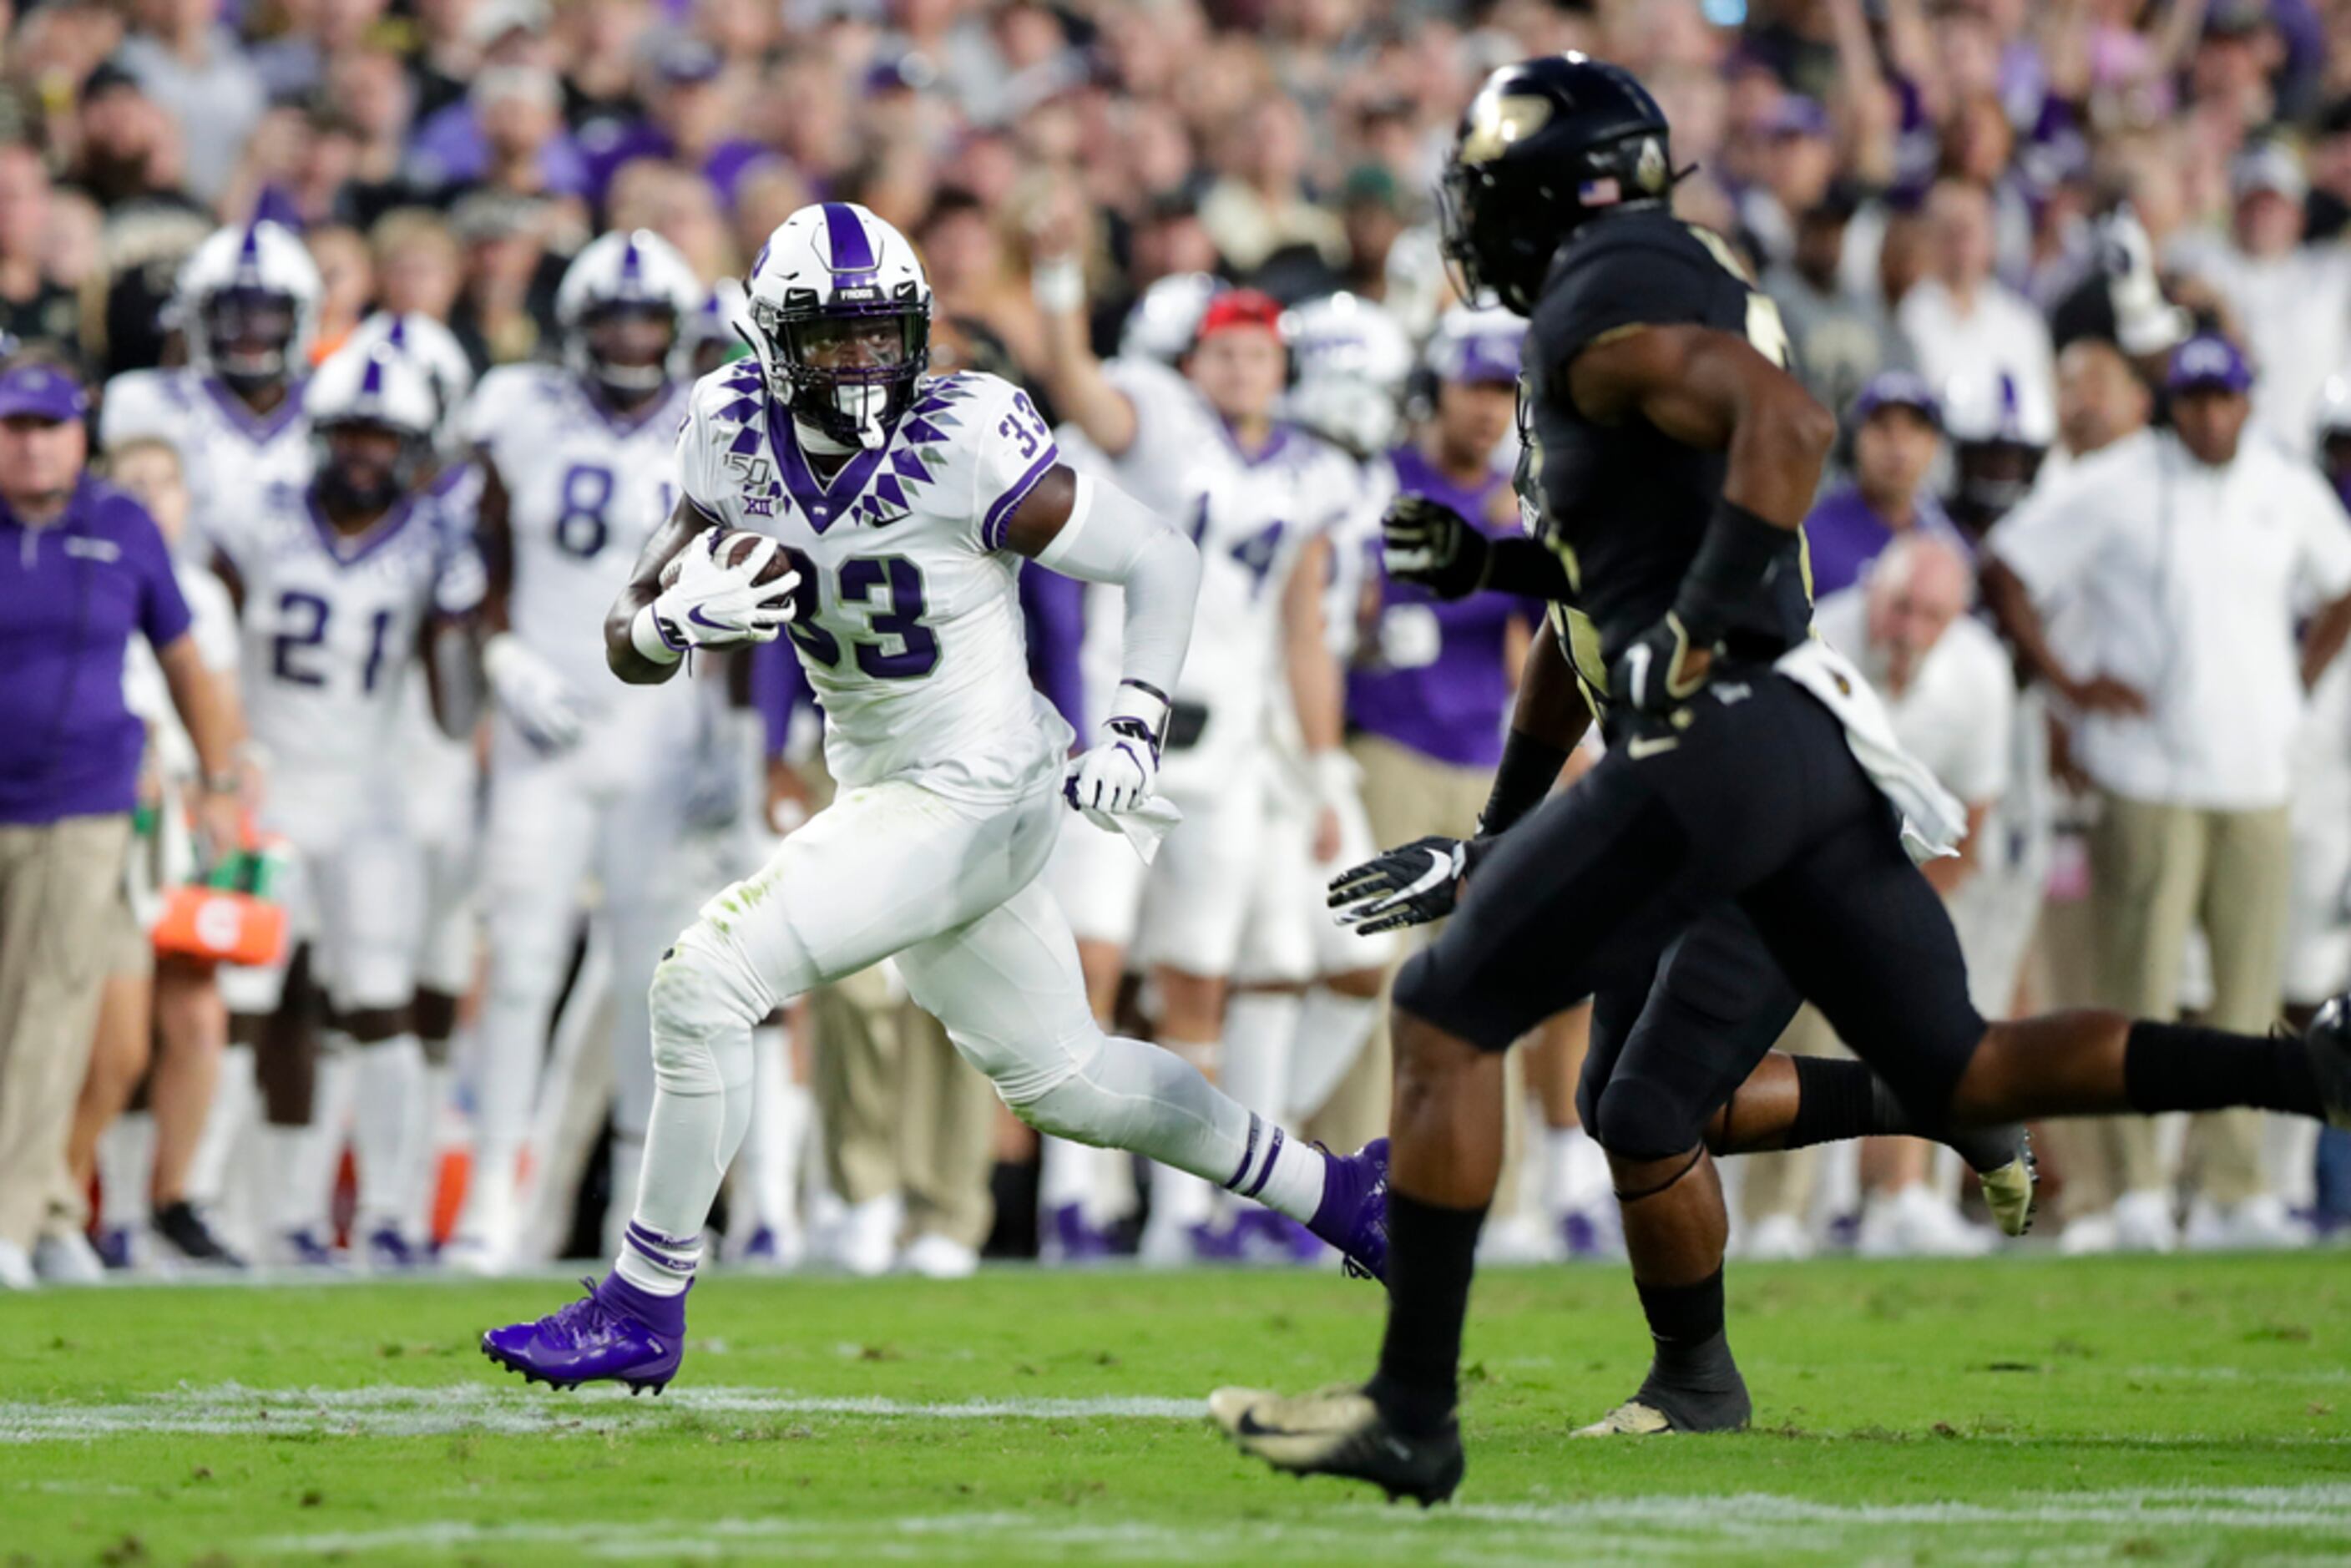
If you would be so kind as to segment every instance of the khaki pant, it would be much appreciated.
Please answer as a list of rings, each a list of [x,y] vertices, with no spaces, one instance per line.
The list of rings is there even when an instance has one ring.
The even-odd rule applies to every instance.
[[[44,827],[0,827],[0,1238],[28,1249],[44,1232],[75,1228],[80,1206],[65,1176],[65,1146],[91,1051],[101,989],[115,946],[107,940],[117,917],[130,831],[126,815],[68,818]]]
[[[2250,1035],[2267,1031],[2280,1009],[2291,868],[2289,810],[2212,811],[2146,802],[2107,793],[2090,842],[2098,994],[2103,1003],[2144,1019],[2175,1017],[2182,957],[2190,925],[2201,924],[2211,951],[2214,998],[2207,1020],[2215,1027]],[[2199,1115],[2190,1124],[2188,1164],[2201,1194],[2220,1206],[2235,1204],[2269,1189],[2262,1158],[2262,1113],[2231,1111]],[[2158,1167],[2152,1125],[2141,1120],[2126,1137],[2138,1142],[2126,1155],[2124,1180]]]
[[[1348,744],[1361,769],[1364,805],[1376,842],[1384,850],[1431,834],[1468,838],[1491,790],[1492,771],[1448,765],[1385,738],[1363,734]],[[1303,1131],[1334,1148],[1353,1148],[1386,1131],[1391,1092],[1392,1050],[1384,1006],[1381,1020],[1354,1065]],[[1506,1071],[1505,1159],[1492,1209],[1498,1215],[1510,1211],[1521,1153],[1524,1091],[1519,1071]],[[1384,996],[1404,957],[1430,938],[1426,927],[1403,932],[1405,946],[1383,984]]]
[[[2122,1117],[2051,1118],[2039,1125],[2047,1157],[2063,1177],[2058,1217],[2065,1222],[2106,1212],[2124,1193],[2166,1186],[2157,1123],[2151,1118]],[[2099,976],[2097,915],[2093,899],[2044,904],[2041,927],[2039,987],[2043,1009],[2057,1009],[2100,1005],[2102,994]]]
[[[883,970],[876,967],[820,989],[810,998],[814,1039],[812,1092],[818,1104],[829,1176],[837,1193],[852,1206],[898,1192],[904,1199],[907,1239],[933,1233],[977,1249],[986,1241],[994,1219],[990,1186],[998,1098],[989,1082],[960,1058],[941,1024],[909,1000]]]

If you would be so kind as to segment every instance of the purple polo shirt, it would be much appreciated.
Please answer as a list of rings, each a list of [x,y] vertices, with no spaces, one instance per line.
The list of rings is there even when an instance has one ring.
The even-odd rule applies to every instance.
[[[1804,520],[1803,528],[1809,547],[1814,599],[1819,599],[1855,584],[1872,561],[1893,542],[1897,531],[1871,507],[1854,484],[1846,483],[1822,498]],[[1933,497],[1922,492],[1915,502],[1914,527],[1923,532],[1936,534],[1957,547],[1967,559],[1974,559],[1972,547]]]
[[[152,518],[128,496],[85,476],[59,518],[39,528],[28,528],[0,505],[0,825],[41,825],[68,817],[131,811],[145,728],[123,703],[123,665],[128,639],[135,632],[159,651],[188,632],[191,616],[174,579],[166,545]]]
[[[1511,619],[1539,624],[1543,612],[1541,603],[1512,595],[1482,592],[1454,601],[1441,601],[1422,587],[1388,580],[1374,559],[1374,570],[1382,597],[1379,631],[1364,662],[1349,673],[1347,697],[1350,724],[1447,764],[1489,769],[1499,760],[1506,714],[1518,672],[1506,662],[1506,625]],[[1428,496],[1447,505],[1496,538],[1510,531],[1486,523],[1495,491],[1508,482],[1499,474],[1472,487],[1459,486],[1441,474],[1415,447],[1404,446],[1389,455],[1401,493]]]

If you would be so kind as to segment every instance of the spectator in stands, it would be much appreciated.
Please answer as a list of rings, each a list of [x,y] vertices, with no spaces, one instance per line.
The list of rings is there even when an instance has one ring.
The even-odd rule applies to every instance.
[[[53,205],[48,176],[37,152],[21,145],[0,146],[0,332],[22,343],[46,345],[63,358],[78,364],[83,353],[79,299],[51,278],[45,263],[52,223]]]
[[[449,226],[435,212],[415,207],[389,214],[376,225],[370,236],[376,299],[380,308],[396,314],[421,313],[444,322],[449,319],[464,280],[464,252]]]
[[[142,635],[156,651],[172,698],[201,759],[203,829],[214,845],[236,841],[239,794],[230,720],[197,647],[161,533],[134,500],[87,476],[86,399],[71,376],[55,365],[21,361],[0,372],[0,1288],[26,1288],[37,1278],[88,1278],[95,1260],[81,1238],[83,1200],[66,1179],[65,1145],[89,1052],[108,951],[102,940],[120,898],[144,729],[123,703],[123,658],[130,636]]]
[[[2231,175],[2233,205],[2229,244],[2202,249],[2185,243],[2174,246],[2178,265],[2208,279],[2224,298],[2259,373],[2253,404],[2255,428],[2297,453],[2309,453],[2321,388],[2351,357],[2351,252],[2339,243],[2304,244],[2304,214],[2307,189],[2299,160],[2288,146],[2268,141],[2239,157]]]
[[[1805,520],[1816,595],[1826,596],[1859,582],[1869,564],[1898,537],[1935,532],[1956,541],[1959,535],[1927,483],[1941,450],[1942,414],[1938,398],[1919,377],[1906,371],[1887,371],[1871,379],[1853,402],[1847,419],[1851,451],[1852,477],[1827,492]]]
[[[1909,367],[1911,351],[1876,291],[1850,287],[1840,275],[1855,209],[1854,196],[1849,192],[1833,191],[1795,218],[1792,247],[1786,259],[1764,271],[1761,286],[1778,306],[1794,353],[1793,363],[1808,389],[1831,409],[1847,409],[1866,382],[1883,370]]]
[[[711,44],[689,35],[673,34],[657,39],[647,54],[641,74],[646,115],[643,121],[616,130],[602,144],[589,146],[592,196],[601,201],[615,172],[626,162],[642,157],[674,161],[701,174],[715,189],[723,205],[732,207],[744,172],[771,154],[758,143],[739,135],[741,97],[719,52]]]
[[[2234,344],[2203,334],[2176,350],[2167,380],[2175,428],[2117,441],[2034,496],[1991,533],[1986,591],[2027,667],[2079,715],[2073,754],[2097,790],[2102,813],[2090,842],[2103,1001],[2159,1018],[2179,1008],[2180,959],[2190,926],[2200,922],[2211,949],[2214,1027],[2265,1030],[2278,1010],[2288,892],[2290,760],[2304,695],[2351,632],[2351,526],[2333,492],[2312,468],[2245,432],[2252,376]],[[2258,1113],[2201,1117],[2200,1194],[2218,1209],[2212,1239],[2240,1244],[2285,1244],[2294,1236],[2262,1163]],[[2165,1195],[2141,1190],[2119,1200],[2116,1219],[2161,1244],[2172,1219]],[[2055,651],[2041,620],[2047,605],[2075,598],[2084,646]],[[2296,618],[2311,604],[2325,605],[2298,648]]]
[[[266,85],[234,34],[219,22],[216,0],[138,0],[132,8],[134,31],[117,54],[121,68],[177,122],[186,152],[186,184],[194,196],[208,203],[222,193],[268,102]]]
[[[1926,204],[1926,274],[1903,295],[1896,317],[1929,385],[1949,396],[1953,381],[1995,382],[2002,373],[2032,385],[2047,403],[2053,371],[2049,330],[2039,312],[1992,276],[1994,255],[1993,213],[1990,197],[1981,187],[1947,178],[1935,183]]]
[[[1201,201],[1201,218],[1222,256],[1240,274],[1252,274],[1280,254],[1303,252],[1302,260],[1337,269],[1348,265],[1345,228],[1334,214],[1312,203],[1303,186],[1309,148],[1303,113],[1292,100],[1267,95],[1227,124],[1219,162],[1225,172]]]

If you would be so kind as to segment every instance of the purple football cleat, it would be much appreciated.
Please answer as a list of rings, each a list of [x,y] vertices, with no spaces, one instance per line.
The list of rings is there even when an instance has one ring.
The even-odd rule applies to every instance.
[[[1343,1253],[1345,1271],[1352,1276],[1384,1281],[1387,1251],[1386,1207],[1388,1139],[1374,1139],[1351,1156],[1325,1154],[1325,1191],[1308,1228],[1312,1235]]]
[[[650,1388],[658,1396],[675,1375],[683,1356],[684,1294],[664,1298],[640,1289],[612,1274],[601,1281],[581,1280],[589,1294],[545,1318],[485,1332],[480,1343],[485,1356],[534,1383],[541,1380],[564,1390],[591,1381],[621,1381],[635,1394]]]
[[[329,1240],[309,1228],[298,1228],[281,1232],[278,1240],[279,1251],[286,1263],[294,1267],[331,1270],[340,1269],[341,1260]]]
[[[1102,1260],[1115,1251],[1110,1235],[1089,1221],[1081,1204],[1066,1204],[1054,1207],[1047,1215],[1040,1247],[1040,1260],[1050,1265],[1067,1266]]]
[[[380,1272],[402,1272],[423,1268],[428,1260],[425,1252],[412,1244],[396,1228],[380,1227],[370,1235],[367,1244],[368,1265],[371,1270]]]

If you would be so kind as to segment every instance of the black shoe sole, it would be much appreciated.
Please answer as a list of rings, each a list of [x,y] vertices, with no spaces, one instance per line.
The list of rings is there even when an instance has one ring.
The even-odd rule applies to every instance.
[[[1268,1459],[1272,1468],[1301,1480],[1313,1475],[1363,1482],[1378,1488],[1391,1504],[1408,1497],[1425,1509],[1451,1499],[1466,1471],[1466,1458],[1457,1433],[1443,1441],[1403,1439],[1416,1449],[1411,1458],[1400,1461],[1367,1435],[1353,1447],[1316,1464],[1292,1466]]]
[[[581,1386],[581,1380],[564,1381],[540,1375],[507,1359],[490,1347],[486,1340],[478,1345],[482,1354],[496,1366],[521,1376],[528,1385],[544,1384],[555,1390],[568,1392]],[[649,1391],[659,1397],[670,1380],[634,1379],[622,1376],[617,1379],[628,1386],[632,1396]]]

